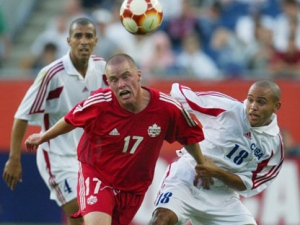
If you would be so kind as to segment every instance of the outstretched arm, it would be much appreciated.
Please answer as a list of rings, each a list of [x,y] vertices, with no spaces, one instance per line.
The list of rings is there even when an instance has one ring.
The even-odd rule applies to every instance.
[[[40,134],[33,134],[29,136],[25,142],[26,147],[27,151],[31,152],[36,150],[39,144],[43,143],[60,135],[63,134],[67,133],[76,128],[76,127],[67,123],[64,118],[62,118],[52,127],[44,133]]]
[[[198,143],[194,143],[196,144],[185,145],[184,148],[189,152],[187,153],[191,154],[197,163],[198,164],[203,164],[205,162],[205,158],[202,153],[201,149]]]

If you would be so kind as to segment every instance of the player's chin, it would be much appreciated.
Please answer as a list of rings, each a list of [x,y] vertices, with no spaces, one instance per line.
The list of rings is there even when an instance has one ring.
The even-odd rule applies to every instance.
[[[86,48],[87,49],[82,49],[78,51],[77,55],[80,57],[89,57],[90,56],[92,51],[90,49]]]
[[[80,55],[76,58],[81,62],[84,63],[88,62],[88,61],[90,57],[90,55]]]
[[[89,59],[89,58],[91,54],[90,52],[81,52],[80,51],[79,56],[78,58],[83,59]]]

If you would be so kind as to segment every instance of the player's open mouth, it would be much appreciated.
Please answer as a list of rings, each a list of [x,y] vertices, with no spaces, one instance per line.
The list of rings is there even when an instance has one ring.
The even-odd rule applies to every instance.
[[[120,92],[120,96],[122,97],[126,97],[130,95],[130,91],[127,90],[125,91]]]
[[[249,115],[251,119],[258,119],[259,117],[260,116],[250,113]]]
[[[87,53],[85,54],[89,53],[89,49],[83,48],[85,49],[80,49],[81,54],[82,53]]]

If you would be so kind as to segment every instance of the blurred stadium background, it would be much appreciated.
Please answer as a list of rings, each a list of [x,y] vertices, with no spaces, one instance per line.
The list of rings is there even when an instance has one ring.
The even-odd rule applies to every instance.
[[[300,90],[300,74],[298,68],[300,61],[299,46],[294,60],[295,64],[284,68],[285,74],[269,65],[261,65],[267,58],[261,58],[257,55],[252,56],[252,61],[244,57],[250,48],[250,44],[258,37],[248,32],[258,18],[267,17],[261,24],[268,32],[261,36],[266,37],[270,29],[274,34],[287,32],[276,31],[276,19],[283,11],[281,1],[293,2],[293,0],[184,0],[189,6],[182,4],[182,0],[160,0],[164,7],[165,22],[159,31],[148,37],[134,37],[124,32],[118,21],[117,12],[122,1],[64,0],[0,0],[0,107],[1,111],[0,124],[0,171],[2,175],[4,165],[8,157],[10,134],[14,114],[23,96],[35,77],[37,70],[49,60],[59,56],[60,51],[64,51],[66,46],[59,44],[66,42],[66,31],[56,33],[55,28],[65,29],[71,19],[81,16],[90,16],[99,26],[99,45],[108,47],[96,49],[97,53],[106,58],[114,52],[124,50],[135,57],[144,71],[144,84],[168,93],[172,82],[179,82],[198,90],[213,90],[223,92],[240,100],[244,99],[249,86],[254,80],[262,78],[275,79],[281,87],[283,92],[282,100],[283,106],[279,113],[279,124],[284,132],[287,156],[281,174],[271,187],[260,195],[243,201],[255,216],[259,225],[300,225],[300,157],[300,134],[299,130],[300,120],[299,114],[300,104],[297,96]],[[22,159],[23,169],[23,182],[17,186],[16,191],[10,191],[1,179],[0,184],[0,225],[65,225],[65,218],[54,202],[49,200],[49,193],[38,173],[35,160],[35,155],[24,152]],[[156,177],[138,214],[132,225],[146,225],[150,217],[159,179],[168,163],[175,159],[175,151],[180,145],[164,143],[157,168]],[[181,13],[186,10],[191,15],[191,4],[199,24],[193,28],[197,35],[193,37],[180,37],[189,41],[184,44],[176,37],[172,21],[180,27],[189,28],[195,18],[185,21]],[[193,58],[182,58],[183,45],[193,44],[196,36],[199,42],[196,49],[201,51],[208,57],[202,57],[200,61],[195,60],[196,65],[200,70],[190,70],[194,64],[180,65],[177,60],[191,62]],[[279,66],[278,57],[283,51],[282,42],[278,41],[277,49],[270,61]],[[226,35],[228,42],[221,53],[214,48],[223,41]],[[296,23],[294,41],[300,43],[300,25]],[[108,31],[107,37],[100,31],[104,25]],[[39,128],[30,127],[27,132],[27,136]],[[152,65],[156,58],[165,63]],[[265,53],[270,51],[264,46],[259,47]],[[44,54],[44,49],[50,49],[51,54]],[[186,29],[179,29],[178,35],[184,33]],[[153,50],[163,51],[163,57],[159,54]],[[233,61],[224,61],[224,55]],[[212,48],[211,39],[216,41]],[[214,32],[209,37],[209,31]],[[201,70],[205,76],[200,76]],[[297,15],[300,11],[296,7]]]

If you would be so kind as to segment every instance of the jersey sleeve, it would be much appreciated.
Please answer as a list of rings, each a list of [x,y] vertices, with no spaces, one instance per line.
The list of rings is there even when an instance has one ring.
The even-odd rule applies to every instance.
[[[219,92],[210,91],[208,92],[195,92],[188,87],[176,83],[172,85],[171,96],[177,99],[183,106],[187,110],[192,113],[200,113],[213,116],[216,116],[225,111],[232,109],[233,104],[234,104],[238,101],[231,97]]]
[[[247,189],[244,191],[237,192],[241,195],[248,198],[257,194],[261,192],[267,188],[275,179],[279,173],[281,169],[284,158],[284,153],[282,139],[278,137],[277,143],[273,144],[273,150],[271,155],[269,158],[265,159],[258,163],[253,163],[253,165],[249,165],[250,168],[243,173],[236,173],[243,181]]]
[[[30,86],[22,100],[16,112],[14,117],[20,119],[28,121],[28,124],[33,125],[41,125],[42,119],[43,114],[45,109],[45,102],[49,92],[49,80],[47,80],[47,76],[48,70],[44,68],[38,74],[32,85]]]
[[[185,145],[197,143],[203,140],[204,139],[204,135],[202,129],[186,110],[184,109],[180,103],[171,97],[166,96],[168,95],[163,95],[161,99],[166,99],[164,100],[170,102],[165,106],[168,107],[172,111],[171,116],[170,122],[169,123],[167,135],[165,140],[171,143],[177,140],[180,144]],[[171,103],[173,104],[168,104]]]

